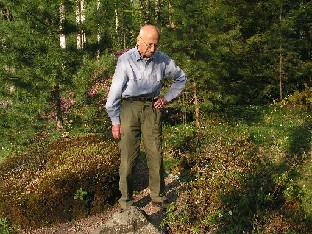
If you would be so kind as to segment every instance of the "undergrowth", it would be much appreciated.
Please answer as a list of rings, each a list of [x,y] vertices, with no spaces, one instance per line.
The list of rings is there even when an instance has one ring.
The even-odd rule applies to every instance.
[[[16,229],[22,228],[26,229],[40,227],[59,222],[62,222],[79,218],[102,211],[110,202],[114,204],[118,188],[117,184],[119,161],[119,152],[115,143],[106,140],[100,136],[94,134],[71,138],[66,138],[48,143],[43,140],[38,139],[37,143],[31,146],[27,152],[19,154],[6,158],[0,165],[0,217],[5,217],[10,224]]]
[[[177,201],[170,206],[162,224],[169,233],[301,233],[312,233],[311,166],[311,144],[312,116],[308,111],[282,106],[271,106],[259,107],[255,106],[226,108],[222,113],[208,115],[202,118],[201,126],[198,130],[193,123],[164,126],[164,155],[166,170],[178,176],[183,183]],[[3,229],[12,234],[12,229],[38,227],[74,219],[102,211],[107,204],[114,203],[119,195],[117,181],[118,177],[119,153],[116,144],[98,135],[93,134],[47,142],[44,137],[36,140],[26,152],[7,157],[0,163],[0,220]]]
[[[274,106],[268,107],[255,107],[251,106],[247,108],[234,108],[223,112],[222,117],[212,116],[202,124],[199,132],[192,125],[167,128],[167,152],[166,156],[176,160],[177,164],[172,171],[179,174],[181,181],[185,181],[183,188],[176,203],[172,204],[162,225],[167,228],[168,233],[312,233],[312,217],[308,210],[307,200],[311,201],[309,190],[302,185],[301,179],[302,167],[306,162],[311,163],[311,115],[306,111],[286,109]]]

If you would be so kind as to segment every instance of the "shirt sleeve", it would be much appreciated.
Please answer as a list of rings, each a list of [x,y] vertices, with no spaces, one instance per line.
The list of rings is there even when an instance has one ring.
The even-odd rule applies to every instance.
[[[186,75],[182,69],[178,66],[176,64],[171,58],[165,70],[165,75],[171,77],[173,80],[173,82],[170,88],[166,94],[164,96],[165,99],[169,102],[175,98],[181,93],[185,86],[187,79]]]
[[[112,122],[112,125],[119,124],[120,124],[120,103],[122,96],[122,92],[126,83],[127,76],[125,70],[125,66],[124,61],[119,59],[116,66],[115,72],[113,77],[112,82],[107,99],[106,106],[107,113],[110,118]]]

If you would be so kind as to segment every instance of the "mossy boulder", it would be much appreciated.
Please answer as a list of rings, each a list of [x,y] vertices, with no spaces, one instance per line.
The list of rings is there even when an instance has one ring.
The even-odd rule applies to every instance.
[[[104,210],[107,205],[115,202],[118,195],[118,181],[119,151],[117,145],[112,141],[108,141],[98,135],[86,135],[73,138],[66,138],[56,141],[48,143],[38,143],[32,146],[27,152],[10,157],[3,161],[0,165],[0,217],[6,217],[13,226],[25,229],[44,226],[58,222],[62,222],[87,216]]]

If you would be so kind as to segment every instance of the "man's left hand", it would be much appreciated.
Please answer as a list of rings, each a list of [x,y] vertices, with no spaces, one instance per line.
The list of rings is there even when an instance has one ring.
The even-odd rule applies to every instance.
[[[157,97],[156,99],[157,99],[154,103],[154,107],[158,109],[161,109],[165,107],[165,106],[168,102],[165,98],[161,97]]]

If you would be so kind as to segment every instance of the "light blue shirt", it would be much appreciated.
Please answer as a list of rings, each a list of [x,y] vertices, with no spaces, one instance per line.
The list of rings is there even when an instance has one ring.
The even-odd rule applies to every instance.
[[[187,79],[185,73],[175,63],[169,56],[159,51],[156,51],[149,60],[145,61],[140,55],[137,48],[133,48],[128,51],[119,57],[106,103],[106,108],[113,125],[120,123],[120,103],[121,99],[131,97],[139,96],[143,95],[149,97],[155,97],[159,95],[161,91],[164,78],[171,77],[173,82],[169,90],[163,97],[169,102],[178,96],[184,88]]]

